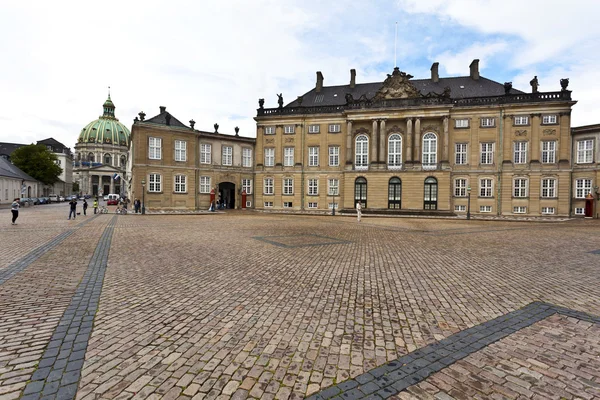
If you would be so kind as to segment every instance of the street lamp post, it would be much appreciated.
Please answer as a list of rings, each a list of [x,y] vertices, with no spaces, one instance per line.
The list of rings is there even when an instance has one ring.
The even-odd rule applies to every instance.
[[[596,197],[597,202],[600,203],[600,195],[599,188],[598,186],[594,186],[594,190]],[[599,216],[598,211],[598,207],[600,207],[600,204],[597,204],[597,208],[596,210],[597,216],[596,218],[600,217]]]
[[[470,220],[471,218],[470,210],[471,194],[471,189],[470,185],[467,189],[468,197],[467,218],[466,216],[467,220]]]
[[[334,189],[332,192],[333,199],[332,204],[332,216],[335,216],[335,210],[336,206],[335,202],[335,198],[336,194]]]
[[[142,182],[142,215],[145,215],[145,186],[146,182],[145,179],[142,179],[141,184]]]

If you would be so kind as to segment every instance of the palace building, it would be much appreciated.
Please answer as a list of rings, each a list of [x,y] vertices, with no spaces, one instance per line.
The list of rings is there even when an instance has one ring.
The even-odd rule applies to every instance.
[[[281,95],[278,108],[264,108],[264,100],[260,98],[256,118],[257,128],[255,174],[255,208],[265,210],[305,210],[328,211],[334,208],[351,210],[359,201],[367,212],[423,214],[477,214],[482,215],[569,216],[582,206],[571,198],[572,182],[571,108],[575,104],[568,89],[568,79],[562,79],[556,91],[538,92],[537,76],[532,80],[530,93],[515,89],[510,82],[502,84],[479,75],[479,60],[473,60],[468,76],[443,78],[438,75],[438,63],[433,63],[429,79],[416,79],[397,68],[382,82],[357,83],[355,71],[351,70],[349,84],[325,87],[323,73],[317,72],[316,86],[284,107]],[[586,171],[577,172],[586,188],[599,179]]]
[[[599,218],[600,194],[599,186],[600,180],[600,124],[596,124],[572,128],[573,145],[572,162],[573,169],[572,176],[572,181],[573,215],[578,216],[594,217]]]

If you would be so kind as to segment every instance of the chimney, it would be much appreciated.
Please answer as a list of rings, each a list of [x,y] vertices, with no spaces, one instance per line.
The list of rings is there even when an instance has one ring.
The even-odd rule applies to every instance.
[[[438,73],[439,62],[434,62],[431,67],[431,80],[434,82],[439,82],[439,71]]]
[[[164,106],[160,106],[159,109],[160,109],[160,113],[164,113],[166,111],[166,107]]]
[[[323,82],[324,78],[322,73],[320,72],[322,71],[317,71],[317,78],[316,87],[315,91],[318,93],[322,90],[323,86]]]
[[[356,80],[356,71],[355,69],[351,69],[350,72],[351,77],[350,82],[350,88],[355,88]]]
[[[479,73],[479,59],[474,59],[470,65],[470,77],[475,80],[478,80],[480,76]]]

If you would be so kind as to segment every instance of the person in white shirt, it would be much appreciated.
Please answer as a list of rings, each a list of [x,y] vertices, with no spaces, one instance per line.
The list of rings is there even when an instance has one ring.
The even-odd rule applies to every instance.
[[[19,198],[15,198],[11,205],[12,219],[12,225],[16,225],[16,221],[18,217],[19,213],[19,209],[20,205],[19,202]]]
[[[356,205],[357,217],[357,222],[360,222],[361,220],[362,211],[362,207],[360,202],[359,201]]]

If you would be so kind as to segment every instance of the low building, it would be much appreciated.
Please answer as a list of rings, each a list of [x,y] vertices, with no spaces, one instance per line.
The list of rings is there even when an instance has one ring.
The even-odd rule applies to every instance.
[[[27,174],[14,165],[5,157],[0,157],[0,204],[11,204],[15,198],[28,197],[35,197],[42,196],[42,189],[43,184]]]
[[[53,152],[57,158],[56,162],[62,169],[62,171],[57,182],[52,185],[47,185],[44,189],[46,195],[53,194],[64,196],[72,194],[73,178],[73,156],[70,148],[67,147],[53,138],[49,138],[37,142],[38,145],[43,145],[47,147],[49,151]]]
[[[574,215],[599,218],[600,214],[599,206],[600,196],[600,124],[581,126],[572,128],[573,147],[572,154],[572,211]]]
[[[146,208],[153,209],[189,210],[208,209],[211,201],[211,191],[214,191],[215,200],[219,200],[227,208],[236,209],[254,206],[253,195],[253,171],[255,139],[238,136],[237,127],[234,135],[218,133],[218,124],[214,126],[214,132],[202,131],[194,129],[195,122],[191,119],[189,127],[167,112],[165,107],[160,107],[160,113],[153,118],[145,119],[145,115],[142,111],[135,120],[131,130],[130,163],[131,176],[129,194],[130,198],[143,200]]]

